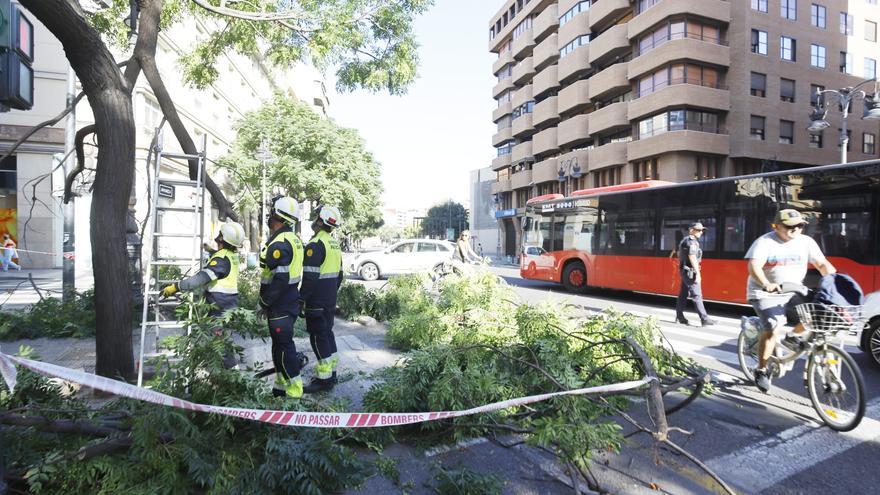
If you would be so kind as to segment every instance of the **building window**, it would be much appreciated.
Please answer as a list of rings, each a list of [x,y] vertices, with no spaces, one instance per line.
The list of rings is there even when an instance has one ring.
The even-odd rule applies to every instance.
[[[863,76],[867,79],[872,79],[877,77],[876,65],[876,61],[877,60],[865,57],[864,62],[864,72]]]
[[[622,167],[611,167],[591,172],[593,176],[594,187],[602,187],[621,184],[622,182]]]
[[[532,17],[527,17],[516,26],[513,32],[512,39],[517,39],[528,31],[532,28]]]
[[[511,119],[515,120],[521,116],[532,113],[534,108],[534,100],[525,103],[513,109]]]
[[[512,120],[511,115],[508,114],[500,118],[497,122],[497,132],[507,128],[510,128],[512,124]]]
[[[779,139],[779,143],[784,144],[794,144],[794,122],[786,120],[780,120]]]
[[[17,178],[17,155],[11,155],[0,161],[0,191],[3,191],[6,196],[17,194],[18,185]]]
[[[751,6],[752,10],[756,10],[757,11],[766,13],[768,10],[767,0],[751,0]]]
[[[641,13],[657,4],[663,0],[638,0],[638,4],[637,13]]]
[[[563,14],[559,19],[559,25],[560,27],[564,25],[580,13],[585,12],[589,9],[590,1],[580,1],[573,7]]]
[[[796,84],[794,80],[784,78],[780,78],[780,97],[781,101],[790,102],[792,103],[795,102],[795,90]]]
[[[765,117],[752,115],[750,118],[750,138],[754,140],[765,140]]]
[[[694,180],[699,180],[714,179],[722,176],[722,166],[723,158],[715,156],[704,156],[698,155],[696,158],[696,168]]]
[[[766,97],[766,76],[767,75],[755,72],[751,72],[751,85],[750,94],[754,96],[762,97]]]
[[[512,68],[513,64],[507,64],[496,74],[497,82],[501,83],[500,82],[511,77],[512,75]]]
[[[824,46],[816,44],[811,44],[811,66],[824,69],[826,66],[826,50]]]
[[[633,180],[637,182],[645,180],[656,180],[659,178],[658,169],[658,162],[657,158],[653,158],[646,160],[638,161],[633,163]]]
[[[560,58],[563,58],[574,51],[577,48],[589,44],[590,39],[589,35],[583,35],[579,36],[559,50]]]
[[[713,113],[700,111],[679,109],[680,110],[672,110],[646,118],[640,121],[638,125],[639,131],[639,138],[642,139],[662,134],[666,132],[682,130],[691,130],[701,132],[718,133],[722,132],[718,125],[718,115]]]
[[[823,5],[811,4],[811,24],[816,27],[824,29],[826,28],[826,9]]]
[[[850,53],[841,50],[840,54],[840,58],[839,69],[841,73],[852,74],[853,72],[853,55]]]
[[[810,99],[811,105],[816,106],[818,103],[818,99],[819,93],[825,90],[825,87],[820,85],[810,84]]]
[[[877,23],[871,21],[865,20],[865,38],[867,41],[876,42],[877,40]]]
[[[763,55],[767,55],[767,32],[753,29],[751,32],[751,52]]]
[[[808,146],[811,148],[819,149],[823,148],[823,132],[821,131],[817,133],[809,133],[809,142]]]
[[[796,41],[792,38],[784,36],[780,36],[780,55],[781,59],[789,61],[796,61]]]
[[[696,22],[692,20],[676,20],[663,25],[639,38],[638,45],[638,51],[640,55],[660,46],[669,40],[686,38],[718,44],[720,44],[720,29],[718,25],[706,23]]]
[[[670,85],[683,84],[690,84],[710,87],[715,88],[719,88],[719,72],[715,69],[704,67],[694,64],[685,64],[680,63],[667,66],[660,69],[639,79],[637,85],[637,97],[642,97],[660,90]]]
[[[875,142],[876,138],[875,134],[871,133],[863,133],[863,139],[862,154],[873,155],[876,153],[876,147]]]
[[[508,141],[496,147],[497,151],[497,156],[499,157],[511,154],[512,149],[516,143],[515,141]]]
[[[850,36],[853,35],[853,26],[854,22],[853,20],[853,16],[845,12],[840,12],[840,33]]]
[[[780,0],[780,15],[784,18],[791,20],[796,20],[797,0]]]

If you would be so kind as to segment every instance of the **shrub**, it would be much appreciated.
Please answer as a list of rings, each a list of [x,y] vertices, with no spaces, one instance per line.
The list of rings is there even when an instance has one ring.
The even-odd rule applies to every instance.
[[[82,293],[75,293],[68,302],[62,302],[62,299],[47,297],[22,311],[0,312],[0,340],[6,340],[27,339],[45,337],[52,338],[75,337],[79,338],[93,336],[95,331],[94,290],[89,290]]]

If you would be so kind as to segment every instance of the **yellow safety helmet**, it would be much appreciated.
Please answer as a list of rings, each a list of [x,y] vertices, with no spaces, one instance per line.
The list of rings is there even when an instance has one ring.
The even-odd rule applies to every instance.
[[[223,237],[223,241],[237,248],[241,248],[244,242],[245,236],[245,232],[243,228],[239,223],[228,221],[223,224],[220,228],[220,233]]]

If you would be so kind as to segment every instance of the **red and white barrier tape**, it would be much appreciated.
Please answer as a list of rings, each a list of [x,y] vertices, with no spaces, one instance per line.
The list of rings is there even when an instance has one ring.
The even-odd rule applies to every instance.
[[[12,248],[19,252],[29,253],[36,254],[40,254],[51,255],[53,256],[59,254],[58,252],[47,252],[34,250],[22,249],[16,247],[17,248]],[[75,251],[70,251],[68,252],[61,252],[62,256],[67,259],[71,260],[75,260]],[[7,249],[1,246],[0,246],[0,251]]]
[[[15,363],[43,375],[54,377],[120,396],[176,408],[231,416],[280,425],[320,428],[342,427],[351,428],[366,428],[402,425],[489,412],[546,400],[555,397],[569,395],[581,395],[616,392],[637,388],[651,382],[652,378],[594,387],[517,398],[459,411],[397,413],[347,413],[267,410],[222,407],[195,403],[107,378],[55,365],[0,353],[0,371],[10,390],[14,389],[16,382]]]

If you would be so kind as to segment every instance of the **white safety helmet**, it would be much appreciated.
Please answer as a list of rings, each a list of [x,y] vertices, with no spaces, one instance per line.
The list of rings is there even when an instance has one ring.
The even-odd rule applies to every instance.
[[[332,228],[339,228],[342,224],[341,215],[337,207],[331,206],[320,206],[316,220],[320,220],[323,224]]]
[[[285,196],[283,196],[274,201],[272,209],[272,214],[288,224],[291,225],[296,221],[302,220],[302,211],[300,206],[295,199]]]
[[[241,248],[244,242],[245,236],[245,232],[242,226],[238,223],[230,221],[226,221],[220,228],[220,233],[223,237],[223,241],[237,248]]]

